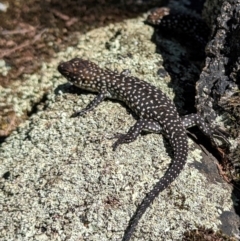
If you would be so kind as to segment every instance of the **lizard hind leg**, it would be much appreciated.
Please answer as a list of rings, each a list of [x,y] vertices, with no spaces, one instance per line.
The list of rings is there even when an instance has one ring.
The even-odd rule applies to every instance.
[[[125,143],[129,143],[132,142],[137,139],[137,138],[141,133],[143,131],[158,133],[161,133],[162,129],[158,122],[152,120],[144,119],[139,119],[129,130],[126,134],[115,134],[117,135],[113,136],[117,138],[117,141],[112,145],[114,152],[118,146]]]
[[[221,140],[229,146],[230,144],[228,140],[227,139],[228,135],[225,131],[220,129],[221,128],[215,127],[213,128],[212,126],[205,122],[204,118],[197,114],[190,114],[181,117],[182,123],[186,129],[191,127],[194,126],[198,126],[198,127],[203,133],[204,134],[209,137],[213,144],[217,145],[213,137],[217,137],[216,138]]]

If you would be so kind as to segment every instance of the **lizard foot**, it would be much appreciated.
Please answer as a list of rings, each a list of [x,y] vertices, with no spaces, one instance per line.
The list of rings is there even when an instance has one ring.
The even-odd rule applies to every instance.
[[[122,144],[132,142],[132,141],[128,134],[123,134],[117,133],[117,135],[116,133],[112,139],[115,138],[117,138],[117,140],[112,146],[114,152],[118,146]]]

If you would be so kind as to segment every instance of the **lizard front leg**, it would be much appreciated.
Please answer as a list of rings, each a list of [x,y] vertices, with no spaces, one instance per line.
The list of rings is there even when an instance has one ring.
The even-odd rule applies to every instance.
[[[103,91],[99,93],[85,108],[72,114],[71,117],[75,117],[83,115],[92,110],[96,107],[103,101],[107,98],[107,92],[105,91]]]

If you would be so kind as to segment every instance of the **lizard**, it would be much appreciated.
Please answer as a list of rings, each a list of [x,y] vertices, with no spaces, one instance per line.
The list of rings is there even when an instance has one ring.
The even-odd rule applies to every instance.
[[[123,237],[122,241],[129,241],[140,219],[155,198],[175,180],[182,170],[186,162],[188,154],[188,146],[186,129],[195,125],[199,127],[202,132],[212,140],[214,134],[219,134],[215,129],[208,125],[200,115],[196,114],[191,114],[180,117],[174,104],[162,91],[149,83],[136,77],[134,77],[124,71],[120,73],[107,69],[103,69],[93,62],[79,58],[74,58],[66,62],[61,62],[58,66],[58,71],[71,83],[78,88],[89,91],[98,93],[94,99],[83,109],[74,113],[72,117],[82,116],[96,107],[107,98],[116,99],[125,103],[139,118],[126,134],[118,134],[116,142],[112,145],[114,152],[119,145],[132,142],[144,131],[159,133],[163,133],[168,138],[173,150],[174,155],[171,165],[164,175],[159,180],[145,197],[139,206],[131,219]]]

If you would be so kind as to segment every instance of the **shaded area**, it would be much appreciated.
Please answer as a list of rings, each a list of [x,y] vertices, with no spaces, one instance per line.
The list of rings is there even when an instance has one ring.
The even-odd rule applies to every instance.
[[[175,94],[175,104],[182,115],[190,113],[196,113],[195,102],[195,97],[196,93],[195,89],[196,83],[199,78],[205,59],[205,54],[204,50],[208,40],[210,31],[207,25],[198,14],[194,14],[188,9],[180,9],[175,6],[170,5],[167,7],[155,9],[148,17],[149,18],[145,22],[155,27],[155,32],[152,41],[156,43],[156,51],[160,53],[163,58],[163,65],[164,67],[171,77],[171,86],[174,90]],[[177,106],[182,103],[183,103],[183,106]]]
[[[231,180],[233,180],[233,193],[232,198],[235,205],[235,210],[238,215],[240,214],[239,192],[240,188],[240,147],[239,143],[240,129],[239,100],[240,102],[239,88],[240,84],[239,80],[240,72],[240,60],[239,62],[240,50],[239,40],[240,34],[240,15],[239,11],[240,5],[239,1],[223,1],[219,6],[218,11],[215,11],[211,18],[213,33],[212,39],[208,44],[206,50],[206,55],[207,55],[205,67],[200,76],[197,86],[197,109],[210,123],[220,115],[222,120],[221,120],[228,129],[228,131],[233,140],[231,149],[227,155],[222,150],[222,154],[227,165],[223,165],[223,171],[227,172]],[[208,4],[210,10],[211,4],[209,0]],[[206,11],[206,16],[210,13]]]

